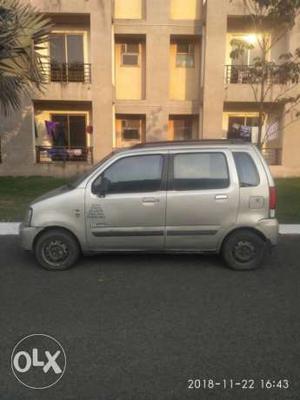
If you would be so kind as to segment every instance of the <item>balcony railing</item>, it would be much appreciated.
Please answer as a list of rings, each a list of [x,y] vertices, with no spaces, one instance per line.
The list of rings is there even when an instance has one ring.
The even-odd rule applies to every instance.
[[[39,163],[64,162],[87,162],[93,165],[93,148],[91,147],[69,146],[71,147],[61,146],[36,146],[36,162]]]
[[[255,84],[261,82],[261,78],[262,70],[260,74],[260,70],[252,65],[225,65],[225,84]],[[265,74],[266,81],[269,83],[279,84],[283,84],[285,81],[285,77],[283,68],[279,66],[275,66],[277,67],[267,68]]]
[[[74,63],[70,64],[64,63],[43,63],[43,71],[44,79],[45,83],[54,82],[59,82],[63,83],[74,82],[91,83],[91,64],[83,63]]]
[[[282,149],[280,148],[264,148],[261,150],[262,154],[269,165],[281,165],[282,163]]]

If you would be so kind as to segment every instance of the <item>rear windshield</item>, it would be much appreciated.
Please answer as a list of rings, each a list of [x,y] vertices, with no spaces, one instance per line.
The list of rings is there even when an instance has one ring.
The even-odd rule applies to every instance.
[[[234,152],[233,155],[235,162],[239,179],[240,185],[242,187],[254,187],[259,185],[260,181],[259,175],[256,167],[252,158],[248,153],[244,152]]]

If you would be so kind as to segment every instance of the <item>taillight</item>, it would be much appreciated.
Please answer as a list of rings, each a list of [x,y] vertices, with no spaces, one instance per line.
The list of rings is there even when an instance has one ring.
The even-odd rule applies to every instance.
[[[275,217],[276,203],[277,203],[276,188],[274,187],[269,187],[269,203],[270,217]]]

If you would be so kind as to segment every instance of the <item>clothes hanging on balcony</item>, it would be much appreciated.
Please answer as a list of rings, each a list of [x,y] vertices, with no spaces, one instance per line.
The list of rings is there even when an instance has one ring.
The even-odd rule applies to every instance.
[[[251,134],[252,128],[249,126],[243,126],[243,124],[240,128],[240,138],[244,139],[248,141],[251,141]]]
[[[52,139],[53,139],[55,130],[55,128],[58,124],[57,122],[49,121],[45,121],[46,128],[48,136]]]
[[[231,139],[243,139],[243,140],[251,142],[252,134],[252,127],[250,126],[245,125],[241,125],[237,123],[234,123],[231,128],[232,129],[228,131],[228,138]]]
[[[65,130],[63,125],[59,123],[55,126],[54,132],[53,143],[56,146],[62,147],[65,146],[66,142],[65,137]]]
[[[52,161],[64,161],[68,158],[68,154],[65,148],[66,142],[65,134],[65,130],[63,125],[57,122],[49,121],[45,121],[46,126],[48,135],[49,135],[52,141],[53,148],[49,149],[48,152],[49,157],[51,157]]]

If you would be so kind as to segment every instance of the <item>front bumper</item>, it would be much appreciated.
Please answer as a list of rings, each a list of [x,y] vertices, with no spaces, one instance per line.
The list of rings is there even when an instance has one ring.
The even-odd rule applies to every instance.
[[[264,219],[260,221],[259,222],[257,226],[257,227],[269,241],[271,245],[275,246],[278,242],[279,232],[279,224],[276,218],[272,219]]]
[[[33,248],[34,239],[41,230],[41,228],[33,227],[27,227],[22,224],[21,223],[19,230],[19,238],[20,236],[21,247],[25,250],[29,250],[30,252]]]

